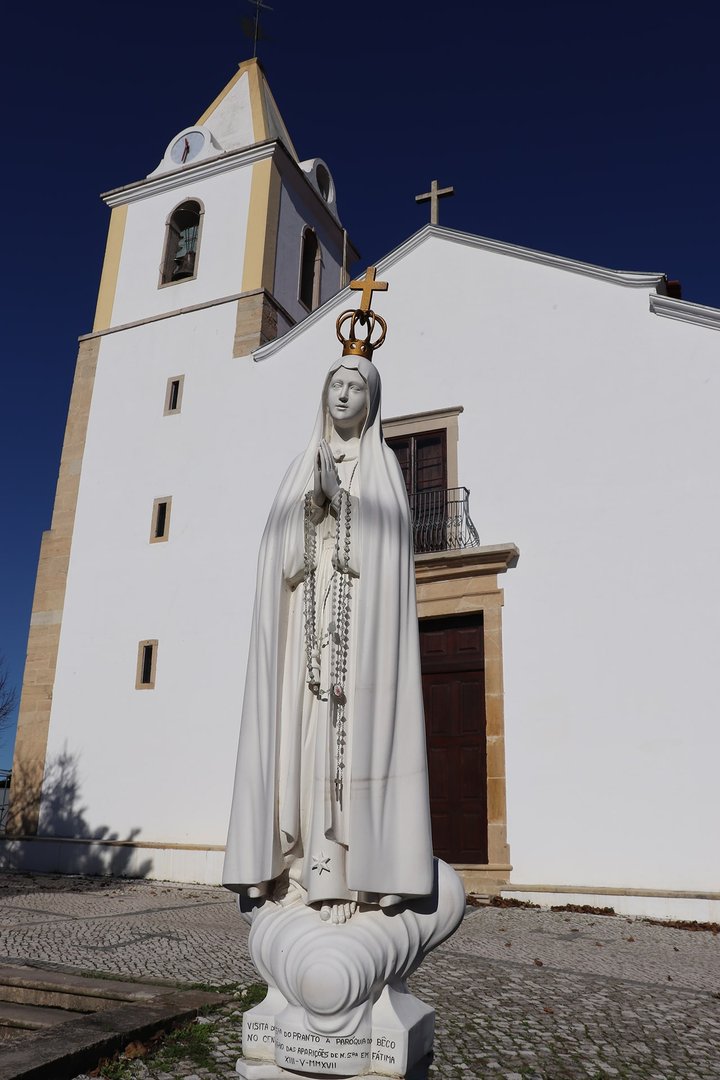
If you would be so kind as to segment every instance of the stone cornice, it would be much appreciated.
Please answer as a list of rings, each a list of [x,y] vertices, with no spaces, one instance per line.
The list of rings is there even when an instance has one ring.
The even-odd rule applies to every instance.
[[[82,341],[117,333],[167,319],[242,300],[246,297],[264,294],[267,299],[284,318],[288,323],[293,324],[295,320],[271,293],[264,289],[257,289],[222,297],[145,317],[137,320],[81,335],[78,340]]]
[[[336,230],[344,231],[339,219],[322,200],[295,158],[280,139],[271,139],[251,146],[223,152],[212,158],[193,164],[182,166],[175,170],[158,176],[152,176],[109,191],[100,196],[110,208],[131,203],[177,188],[186,187],[188,183],[208,178],[239,167],[244,167],[273,156],[279,150],[295,175],[308,189],[329,224]],[[360,257],[348,236],[348,245],[354,255]]]
[[[715,329],[720,329],[720,309],[694,303],[662,295],[651,295],[649,299],[650,311],[660,316]]]
[[[656,287],[665,281],[665,275],[661,273],[625,271],[606,268],[561,256],[539,251],[457,230],[429,225],[413,236],[387,258],[395,260],[422,242],[428,235],[435,236],[466,246],[487,250],[528,261],[629,287],[640,288]]]
[[[383,425],[400,425],[408,422],[423,421],[433,421],[461,414],[464,410],[464,406],[460,405],[445,408],[425,411],[416,413],[383,418]]]
[[[518,547],[511,543],[496,545],[488,545],[460,550],[416,554],[415,559],[415,567],[418,584],[440,579],[444,581],[459,577],[463,578],[502,573],[517,565],[520,554]]]
[[[635,887],[617,886],[530,884],[507,883],[501,886],[501,893],[505,894],[517,892],[524,893],[555,894],[553,893],[568,894],[639,897],[684,899],[720,900],[720,892],[716,891],[684,890],[676,890],[660,887],[656,889]]]
[[[246,166],[273,156],[276,147],[283,145],[277,140],[268,140],[249,147],[223,153],[215,157],[194,164],[183,166],[176,170],[156,177],[150,177],[104,193],[100,196],[106,204],[111,207],[133,202],[180,187],[186,187],[189,182],[206,179],[241,166]]]
[[[0,837],[0,851],[6,846],[24,842],[43,843],[48,845],[57,844],[66,844],[105,847],[126,847],[138,849],[151,849],[193,851],[225,851],[227,846],[216,844],[197,844],[154,841],[145,841],[88,837],[69,837],[50,835],[31,835],[19,834]]]
[[[664,288],[665,276],[661,273],[651,273],[613,270],[559,256],[533,250],[464,232],[433,225],[427,225],[376,263],[378,276],[382,276],[411,252],[430,239],[435,238],[469,247],[481,249],[604,281],[624,287],[654,289]],[[280,339],[266,344],[253,355],[258,362],[272,356],[276,351],[323,317],[325,313],[345,301],[352,307],[352,292],[348,286],[341,290]]]

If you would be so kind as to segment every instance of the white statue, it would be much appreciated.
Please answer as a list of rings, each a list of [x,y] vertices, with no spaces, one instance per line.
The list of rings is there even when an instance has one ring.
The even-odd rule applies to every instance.
[[[383,440],[380,418],[381,381],[374,365],[363,357],[344,356],[327,374],[317,421],[307,450],[290,466],[276,498],[262,539],[233,805],[224,874],[225,886],[258,897],[286,874],[331,921],[346,921],[360,902],[384,906],[431,893],[433,870],[412,542],[407,494],[397,459]]]
[[[237,766],[223,883],[236,893],[251,929],[248,949],[269,990],[264,1001],[243,1016],[243,1052],[236,1071],[250,1080],[272,1080],[300,1074],[347,1076],[404,1076],[427,1061],[433,1042],[434,1011],[409,993],[405,982],[426,954],[457,928],[464,913],[464,889],[456,873],[432,855],[412,533],[407,495],[397,459],[383,440],[380,416],[380,377],[370,360],[375,323],[386,324],[365,307],[340,317],[351,316],[351,337],[326,378],[314,431],[306,451],[290,466],[273,504],[261,544]],[[364,342],[353,337],[358,324],[368,331]]]

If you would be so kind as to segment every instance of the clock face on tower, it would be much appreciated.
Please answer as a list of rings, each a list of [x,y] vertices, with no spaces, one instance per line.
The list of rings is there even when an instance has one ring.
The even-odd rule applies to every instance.
[[[180,165],[188,163],[193,160],[202,149],[205,143],[205,136],[203,132],[195,130],[187,132],[179,137],[172,146],[170,154],[172,161]]]

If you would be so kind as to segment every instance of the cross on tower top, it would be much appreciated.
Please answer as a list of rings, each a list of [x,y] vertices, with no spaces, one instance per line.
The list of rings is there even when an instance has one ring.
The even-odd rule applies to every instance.
[[[388,282],[376,281],[375,276],[376,269],[374,265],[367,268],[364,280],[357,279],[350,282],[350,288],[353,290],[362,290],[362,296],[360,301],[359,310],[366,312],[370,310],[371,306],[373,293],[376,291],[386,291],[388,288]]]
[[[431,206],[431,224],[436,225],[439,223],[438,203],[440,198],[454,194],[454,187],[450,187],[439,189],[437,180],[432,180],[430,192],[415,196],[415,198],[418,203],[430,200]]]
[[[260,24],[260,13],[261,9],[265,11],[272,11],[273,8],[264,3],[263,0],[249,0],[249,3],[256,9],[254,18],[243,18],[242,21],[244,34],[253,39],[253,57],[256,58],[257,54],[257,44],[259,40],[263,40],[265,36]]]

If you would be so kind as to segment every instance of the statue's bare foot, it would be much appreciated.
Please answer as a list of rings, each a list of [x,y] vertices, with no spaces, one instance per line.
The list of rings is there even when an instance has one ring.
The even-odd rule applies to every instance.
[[[249,899],[257,899],[267,897],[269,890],[270,882],[262,882],[256,885],[248,886],[246,890],[246,894]]]
[[[320,910],[320,916],[323,921],[330,922],[337,925],[348,922],[357,909],[357,901],[338,901],[323,903]]]
[[[300,884],[292,879],[282,881],[282,885],[275,889],[274,899],[280,906],[287,907],[300,902],[304,903],[307,895],[305,891]]]
[[[382,908],[387,908],[395,906],[402,902],[402,896],[395,894],[385,894],[379,898],[379,906]]]
[[[264,904],[268,898],[271,882],[262,882],[255,885],[247,886],[239,890],[237,897],[237,902],[240,912],[245,915],[249,915]]]

